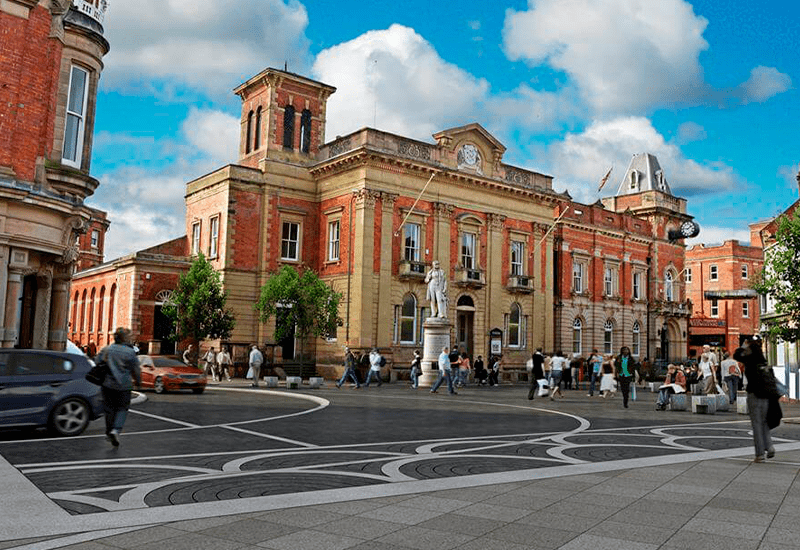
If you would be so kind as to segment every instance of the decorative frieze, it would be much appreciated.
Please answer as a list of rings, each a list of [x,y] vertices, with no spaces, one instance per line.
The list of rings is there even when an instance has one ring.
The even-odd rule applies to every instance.
[[[438,202],[433,204],[434,213],[440,217],[452,217],[453,215],[454,209],[453,205]]]
[[[327,158],[332,158],[350,150],[353,148],[350,139],[341,139],[343,140],[336,141],[329,146],[329,157]]]
[[[509,167],[505,167],[505,181],[511,184],[527,188],[532,188],[531,179],[531,174],[518,170]]]
[[[432,156],[430,147],[426,145],[405,140],[400,140],[398,146],[398,154],[405,157],[422,160],[430,161]]]
[[[356,207],[361,208],[369,208],[374,209],[378,199],[382,197],[380,191],[375,191],[368,189],[360,189],[354,193]]]
[[[490,228],[494,230],[501,230],[507,217],[507,216],[500,214],[496,214],[489,213],[487,216]]]

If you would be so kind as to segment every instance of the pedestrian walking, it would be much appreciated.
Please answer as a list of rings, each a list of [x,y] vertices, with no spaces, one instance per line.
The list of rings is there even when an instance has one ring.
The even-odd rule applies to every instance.
[[[419,378],[422,373],[421,358],[419,350],[414,350],[414,356],[411,363],[411,370],[410,374],[411,382],[411,387],[414,389],[418,389],[419,385]]]
[[[356,372],[357,360],[349,347],[345,347],[345,354],[343,362],[345,369],[344,373],[340,380],[337,382],[336,387],[339,388],[346,382],[348,378],[352,379],[355,384],[356,389],[360,389],[360,384]]]
[[[630,393],[630,388],[631,382],[634,378],[634,361],[630,354],[630,350],[626,345],[620,348],[620,353],[615,360],[615,371],[623,399],[623,407],[628,409],[628,404]]]
[[[493,356],[490,361],[490,365],[488,377],[488,382],[489,386],[495,386],[499,385],[499,375],[502,363],[501,362],[501,356]]]
[[[775,386],[774,376],[762,352],[760,339],[751,338],[744,341],[743,346],[734,351],[734,359],[744,364],[744,375],[747,381],[746,385],[748,413],[751,421],[755,451],[755,462],[760,463],[766,458],[772,458],[776,455],[772,442],[770,430],[778,425],[782,415],[779,402],[779,395]]]
[[[602,369],[603,357],[599,354],[596,348],[592,350],[592,354],[589,358],[589,369],[590,383],[588,396],[592,397],[594,393],[595,387],[602,374]]]
[[[600,390],[604,398],[615,396],[617,384],[614,373],[613,355],[609,354],[604,357],[603,366],[602,364],[603,373],[600,386]]]
[[[558,350],[551,360],[550,379],[550,385],[552,389],[550,396],[550,400],[555,400],[556,393],[563,398],[564,396],[561,390],[562,377],[564,370],[569,368],[568,363],[562,351]]]
[[[106,376],[101,387],[105,417],[106,435],[109,442],[115,447],[119,446],[119,435],[124,426],[130,404],[134,380],[137,386],[141,386],[141,373],[138,361],[135,353],[131,346],[131,331],[126,328],[117,328],[114,334],[114,343],[107,346],[101,350],[97,358],[97,363],[107,365],[109,372]]]
[[[448,388],[448,392],[452,395],[456,394],[453,384],[451,373],[451,365],[448,352],[449,348],[445,345],[438,359],[439,377],[430,391],[432,393],[437,393],[437,391],[443,382],[446,381]]]
[[[702,373],[704,387],[702,392],[707,395],[716,394],[717,392],[715,376],[716,355],[711,351],[709,345],[704,345],[700,360],[700,370]]]
[[[263,355],[256,344],[252,344],[249,356],[249,374],[251,375],[252,379],[251,387],[259,387],[259,382],[262,364],[264,360]]]
[[[187,365],[192,366],[196,366],[194,362],[194,352],[193,345],[189,344],[185,351],[184,351],[182,356],[183,362]]]
[[[738,361],[732,358],[728,352],[725,352],[723,360],[721,364],[721,368],[725,376],[725,383],[728,390],[730,404],[734,404],[736,400],[738,390],[741,383],[741,369]]]
[[[232,381],[231,380],[230,372],[232,364],[230,354],[227,348],[221,348],[217,356],[216,360],[219,371],[219,378],[221,382],[223,374],[228,382]]]
[[[468,380],[471,367],[470,361],[468,356],[466,352],[462,352],[459,363],[458,370],[458,386],[462,387],[466,387]]]
[[[454,387],[457,383],[459,374],[459,367],[461,360],[461,356],[456,348],[452,348],[448,356],[450,361],[451,369],[451,377],[453,381]]]
[[[212,376],[212,381],[217,381],[216,362],[216,354],[213,345],[206,353],[203,358],[205,365],[204,369],[207,376],[210,372]]]
[[[381,374],[381,368],[385,363],[385,361],[377,348],[373,348],[369,355],[370,370],[368,372],[364,387],[368,388],[373,376],[377,379],[377,383],[379,387],[382,385]]]
[[[533,400],[540,387],[539,381],[545,378],[543,367],[544,363],[544,357],[542,353],[542,348],[538,348],[532,355],[530,360],[531,366],[531,383],[528,396],[528,400]]]
[[[572,389],[572,368],[570,359],[564,356],[565,360],[565,365],[562,370],[561,374],[562,378],[563,390]]]
[[[478,355],[474,363],[474,374],[476,381],[477,385],[484,385],[487,383],[488,373],[484,366],[484,361],[482,355]]]

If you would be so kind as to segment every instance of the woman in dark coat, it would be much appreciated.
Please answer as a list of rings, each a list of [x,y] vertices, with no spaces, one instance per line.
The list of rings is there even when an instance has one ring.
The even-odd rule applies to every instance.
[[[743,346],[735,351],[734,358],[745,366],[744,372],[747,380],[747,399],[748,413],[751,421],[755,450],[755,462],[764,462],[764,458],[774,458],[775,452],[771,438],[770,429],[778,424],[780,420],[780,407],[775,389],[769,387],[768,380],[769,373],[765,373],[763,369],[768,369],[767,362],[762,352],[760,339],[746,339]],[[777,422],[771,421],[770,416],[778,418]]]

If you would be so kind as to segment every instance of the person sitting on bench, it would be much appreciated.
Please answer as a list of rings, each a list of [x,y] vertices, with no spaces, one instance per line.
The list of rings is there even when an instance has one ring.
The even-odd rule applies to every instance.
[[[656,405],[657,410],[665,410],[672,394],[679,393],[685,393],[686,389],[686,378],[682,371],[677,369],[674,364],[669,364],[665,382],[659,389],[659,393]]]

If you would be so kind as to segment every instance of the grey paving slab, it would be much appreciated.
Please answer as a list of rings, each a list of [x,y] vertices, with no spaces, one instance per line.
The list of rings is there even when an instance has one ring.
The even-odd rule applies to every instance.
[[[184,532],[171,526],[157,526],[153,527],[105,538],[99,540],[101,543],[120,548],[133,549],[152,542],[157,542],[176,537],[184,534]]]
[[[352,547],[348,550],[407,550],[407,547],[402,547],[390,544],[377,541],[367,541]]]
[[[357,515],[360,517],[390,521],[407,525],[414,525],[443,514],[444,512],[425,510],[395,505],[387,505],[363,512]]]
[[[596,515],[586,517],[573,515],[569,513],[562,513],[537,511],[514,522],[531,525],[538,525],[545,529],[554,526],[568,525],[572,531],[573,530],[582,532],[587,530],[604,520]]]
[[[484,501],[497,495],[497,491],[493,491],[482,487],[469,487],[467,488],[451,489],[447,490],[432,492],[428,495],[444,498],[454,498],[460,500],[468,501],[472,503]]]
[[[583,534],[560,547],[560,550],[585,550],[589,549],[594,550],[658,550],[658,545],[607,537],[596,536],[596,535]]]
[[[661,550],[754,550],[759,547],[760,541],[751,539],[738,538],[698,532],[685,529],[681,529],[661,547]]]
[[[418,526],[412,526],[402,530],[393,532],[376,540],[379,542],[383,542],[420,550],[447,550],[455,548],[459,548],[475,538],[468,535],[423,528]]]
[[[723,521],[751,525],[767,527],[772,523],[774,516],[768,513],[748,512],[708,506],[698,512],[696,518],[707,519],[714,521]]]
[[[613,538],[624,540],[657,545],[661,545],[665,542],[674,534],[675,530],[657,526],[640,524],[637,519],[636,523],[613,521],[605,521],[600,523],[588,530],[585,534],[602,537]]]
[[[715,519],[708,519],[694,518],[685,525],[684,529],[687,530],[702,533],[721,535],[730,537],[755,540],[760,541],[765,533],[767,526],[737,523]]]
[[[496,529],[502,524],[495,520],[466,516],[453,513],[451,514],[445,514],[418,524],[417,526],[423,528],[463,534],[475,537],[484,535]]]
[[[460,550],[530,550],[531,546],[495,539],[485,537],[481,537],[465,544]]]
[[[404,500],[396,504],[399,506],[415,508],[426,510],[445,512],[450,512],[473,504],[467,501],[449,498],[443,498],[427,495],[421,495]]]
[[[317,510],[312,507],[303,507],[274,511],[262,514],[257,518],[264,521],[303,528],[309,528],[318,525],[343,520],[349,516],[344,514],[333,512]]]
[[[138,546],[136,550],[163,550],[168,548],[170,550],[236,550],[242,548],[245,544],[235,541],[194,533],[181,533],[179,536],[148,543]]]
[[[541,548],[554,549],[559,547],[579,535],[581,533],[576,531],[565,530],[563,525],[558,529],[551,526],[543,525],[528,525],[517,523],[512,523],[503,526],[494,531],[489,535],[492,538],[514,542],[518,544],[526,544],[536,548]]]
[[[776,543],[786,545],[794,545],[796,548],[800,546],[800,534],[795,530],[783,529],[774,527],[770,527],[767,531],[763,539],[771,543]]]
[[[688,516],[675,514],[646,511],[637,508],[637,502],[629,507],[624,509],[609,517],[608,520],[618,522],[630,522],[632,517],[637,524],[650,527],[654,526],[658,528],[670,529],[674,532],[684,526],[691,518]]]
[[[294,526],[271,522],[259,517],[251,517],[251,518],[207,528],[197,533],[249,544],[254,544],[271,539],[297,532],[301,528]]]
[[[623,511],[631,511],[634,515],[640,512],[658,514],[664,516],[675,516],[689,518],[695,515],[698,511],[702,509],[703,505],[696,503],[679,503],[660,500],[656,498],[642,498],[624,509]]]
[[[765,502],[754,500],[750,500],[746,498],[734,498],[718,496],[709,501],[708,506],[718,508],[750,512],[773,514],[777,513],[781,507],[779,502]]]
[[[353,537],[366,540],[375,539],[392,532],[406,528],[406,524],[367,518],[348,518],[344,520],[321,525],[317,525],[314,529],[322,532]]]
[[[356,538],[310,530],[304,530],[260,543],[256,546],[277,550],[346,550],[364,542]]]
[[[758,548],[758,550],[797,550],[798,546],[797,544],[787,545],[766,541],[764,541]]]
[[[0,542],[0,550],[4,550],[10,548],[31,544],[38,542],[50,540],[53,537],[34,537],[36,538],[22,539]]]
[[[62,547],[65,550],[108,550],[113,547],[108,546],[95,541],[89,541],[81,543]]]
[[[201,531],[213,527],[230,523],[235,523],[243,519],[251,518],[253,514],[236,514],[234,515],[218,516],[193,519],[170,523],[168,527],[185,531]]]
[[[531,510],[522,510],[506,506],[500,506],[483,503],[477,503],[467,507],[458,509],[454,513],[467,516],[494,520],[506,522],[510,522],[521,518],[529,514]]]

